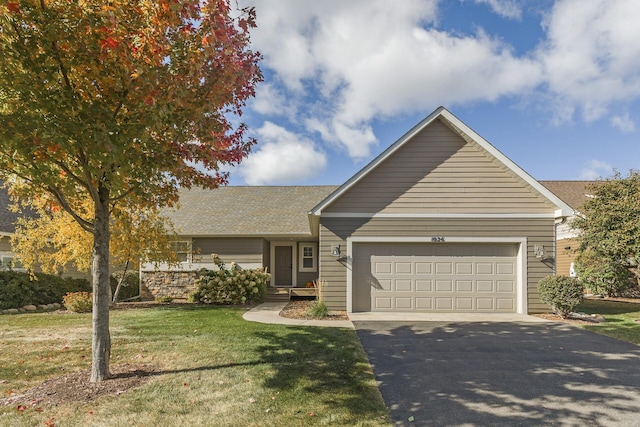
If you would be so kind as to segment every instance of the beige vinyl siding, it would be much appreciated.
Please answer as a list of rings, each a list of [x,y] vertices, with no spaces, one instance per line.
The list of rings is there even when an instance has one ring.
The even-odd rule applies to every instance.
[[[350,254],[347,254],[347,237],[408,237],[415,238],[419,237],[430,238],[435,236],[450,237],[481,237],[485,238],[508,237],[527,239],[527,278],[528,312],[533,313],[547,311],[548,307],[540,302],[537,290],[537,283],[542,278],[554,273],[553,261],[543,261],[535,257],[534,245],[544,245],[548,255],[553,256],[555,251],[554,230],[554,219],[465,219],[459,218],[449,219],[399,218],[348,218],[322,218],[320,229],[320,264],[321,278],[329,282],[325,294],[326,302],[330,308],[344,310],[346,306],[347,261]],[[341,252],[345,259],[337,259],[331,255],[331,245],[341,245]]]
[[[557,252],[556,271],[556,275],[569,276],[570,272],[570,267],[571,263],[575,261],[577,254],[578,243],[576,239],[563,239],[557,241]],[[566,249],[568,247],[571,249]]]
[[[424,129],[370,172],[329,206],[323,212],[341,213],[466,213],[470,211],[477,213],[549,213],[556,209],[554,205],[513,172],[473,141],[467,142],[438,120]]]
[[[210,254],[217,254],[227,264],[234,262],[241,266],[244,264],[259,264],[263,265],[264,245],[264,239],[258,238],[193,238],[192,243],[193,252],[197,254],[206,262],[211,261]]]

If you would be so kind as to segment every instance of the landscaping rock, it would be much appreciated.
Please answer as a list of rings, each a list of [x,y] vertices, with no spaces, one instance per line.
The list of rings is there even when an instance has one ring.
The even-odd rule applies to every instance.
[[[48,309],[47,305],[40,305],[39,304],[38,309],[44,310],[47,310]]]
[[[54,309],[56,309],[56,310],[61,308],[62,307],[61,304],[58,303],[54,303],[52,304]]]
[[[38,308],[34,305],[26,305],[22,307],[25,311],[36,311],[37,309]]]
[[[0,314],[8,314],[8,311],[4,309],[2,310],[0,310]]]
[[[14,308],[15,309],[11,309],[5,310],[9,313],[7,314],[18,314],[19,312],[19,310]]]
[[[19,313],[24,313],[27,311],[23,308],[24,307],[20,308],[17,309]]]
[[[54,304],[47,304],[46,306],[48,310],[53,310],[55,309]]]

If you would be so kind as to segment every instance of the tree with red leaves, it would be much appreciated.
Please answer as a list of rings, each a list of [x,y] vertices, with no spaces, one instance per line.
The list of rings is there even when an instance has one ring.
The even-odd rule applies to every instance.
[[[101,381],[109,376],[110,339],[109,326],[109,247],[111,214],[115,206],[122,203],[154,209],[175,204],[179,187],[201,186],[212,189],[227,182],[228,176],[219,170],[222,165],[236,165],[247,155],[254,141],[245,135],[245,125],[232,125],[230,117],[238,117],[262,77],[258,66],[259,54],[250,50],[248,30],[255,27],[254,9],[233,10],[228,0],[77,0],[3,0],[0,4],[0,117],[0,176],[9,186],[13,197],[39,201],[69,213],[82,228],[93,235],[92,272],[94,289],[91,382]],[[93,204],[92,215],[79,208],[87,199]]]

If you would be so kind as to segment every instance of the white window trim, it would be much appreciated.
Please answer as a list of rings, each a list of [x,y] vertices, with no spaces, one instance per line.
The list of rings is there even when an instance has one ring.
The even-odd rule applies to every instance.
[[[299,258],[299,272],[318,272],[317,258],[318,259],[318,242],[299,242],[299,250],[298,254]],[[311,255],[312,263],[312,267],[304,268],[304,258],[309,258],[304,256],[304,247],[312,247],[312,257]]]
[[[176,254],[186,253],[186,261],[180,261],[181,264],[188,264],[192,263],[193,258],[192,257],[192,239],[179,239],[181,240],[176,240],[174,243],[174,249],[176,250]],[[180,245],[181,244],[185,244],[187,250],[183,251],[178,251],[178,245]]]

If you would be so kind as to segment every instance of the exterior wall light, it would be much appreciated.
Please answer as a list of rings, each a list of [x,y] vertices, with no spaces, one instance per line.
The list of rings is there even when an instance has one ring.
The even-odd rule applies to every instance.
[[[332,245],[331,250],[332,255],[336,257],[340,257],[341,253],[341,249],[340,245]]]
[[[547,258],[546,257],[546,252],[543,245],[535,245],[534,247],[534,251],[536,258],[543,259]]]

